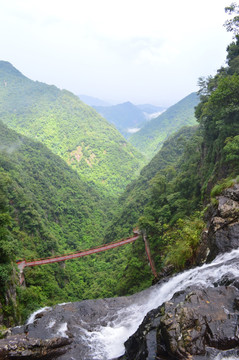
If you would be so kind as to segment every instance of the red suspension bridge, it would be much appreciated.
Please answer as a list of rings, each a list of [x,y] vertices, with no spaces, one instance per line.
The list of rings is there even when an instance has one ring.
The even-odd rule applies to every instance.
[[[24,260],[18,260],[17,265],[20,272],[20,284],[24,283],[24,276],[23,271],[25,267],[29,267],[36,266],[69,260],[82,257],[101,252],[108,250],[131,243],[135,241],[140,237],[140,233],[138,230],[134,230],[134,236],[129,238],[123,239],[119,241],[108,244],[103,245],[95,248],[81,251],[76,253],[48,258],[41,259],[37,260],[28,261]],[[146,236],[143,236],[144,239],[146,252],[147,254],[152,271],[155,277],[157,277],[157,273],[150,255],[149,245],[146,239]]]

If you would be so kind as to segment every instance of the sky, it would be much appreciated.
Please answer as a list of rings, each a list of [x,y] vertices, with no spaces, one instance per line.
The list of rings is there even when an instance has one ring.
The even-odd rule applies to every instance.
[[[115,103],[130,101],[136,104],[150,103],[155,105],[170,106],[197,89],[198,78],[215,74],[217,69],[225,64],[227,46],[232,40],[232,34],[227,33],[223,25],[228,16],[223,9],[233,1],[217,0],[60,0],[0,0],[0,12],[1,60],[8,61],[30,79],[52,84],[62,89],[67,89],[77,95],[83,94],[95,97]]]

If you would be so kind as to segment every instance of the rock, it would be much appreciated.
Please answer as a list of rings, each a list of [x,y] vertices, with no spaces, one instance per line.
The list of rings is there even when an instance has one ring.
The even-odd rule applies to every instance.
[[[218,212],[222,219],[223,218],[234,218],[239,215],[239,203],[236,201],[228,197],[224,196],[219,196],[218,201]],[[231,193],[230,195],[232,195]]]
[[[213,349],[215,356],[219,353],[239,346],[238,319],[238,300],[239,292],[235,287],[231,286],[227,287],[221,286],[222,287],[203,289],[190,289],[176,294],[171,301],[165,303],[157,309],[150,312],[145,318],[143,322],[137,331],[126,343],[126,354],[120,359],[125,360],[133,360],[174,359],[208,359],[207,354],[212,353],[209,349]]]
[[[204,237],[204,255],[205,253],[205,245],[208,249],[206,262],[211,262],[218,254],[227,252],[231,250],[239,247],[239,184],[235,184],[234,186],[230,188],[223,191],[221,195],[217,197],[218,203],[214,208],[210,208],[208,215],[209,219],[207,232],[205,232]],[[202,252],[200,245],[198,252]],[[200,263],[197,260],[196,264]]]
[[[229,224],[219,229],[213,233],[209,231],[208,242],[210,252],[207,258],[207,262],[211,262],[218,254],[227,252],[233,249],[237,249],[239,246],[239,223],[237,222],[235,223]]]
[[[0,360],[11,359],[24,359],[28,360],[33,359],[53,359],[58,356],[64,354],[67,350],[66,345],[70,345],[71,341],[70,339],[61,337],[44,340],[29,337],[25,334],[18,334],[20,335],[10,336],[6,339],[0,340]]]
[[[236,184],[231,187],[224,190],[222,194],[227,197],[233,200],[238,201],[239,201],[239,185],[237,184]]]
[[[175,267],[173,265],[169,264],[170,265],[167,265],[164,267],[163,268],[161,271],[161,272],[158,273],[158,279],[164,279],[171,275],[175,272]]]
[[[91,334],[101,326],[105,326],[109,323],[114,322],[117,317],[117,311],[126,308],[137,301],[141,301],[136,294],[131,296],[107,299],[87,300],[79,302],[62,304],[47,308],[42,309],[35,317],[32,323],[11,329],[11,335],[0,341],[0,360],[5,359],[43,359],[78,360],[82,359],[89,360],[93,358],[92,353],[91,338]],[[147,295],[148,290],[144,290],[143,294]]]

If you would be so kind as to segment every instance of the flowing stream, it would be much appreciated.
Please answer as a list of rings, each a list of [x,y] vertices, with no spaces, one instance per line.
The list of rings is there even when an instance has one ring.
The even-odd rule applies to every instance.
[[[181,273],[173,277],[167,282],[153,286],[146,290],[132,296],[130,302],[122,304],[116,309],[108,309],[100,323],[95,322],[94,326],[90,327],[82,321],[79,325],[75,325],[76,331],[74,336],[78,336],[79,341],[83,342],[89,349],[87,355],[80,359],[108,360],[116,358],[124,354],[124,342],[135,332],[147,313],[151,310],[161,305],[166,301],[170,300],[175,293],[190,286],[209,287],[227,275],[231,278],[239,278],[239,249],[219,256],[211,263]],[[67,338],[67,321],[65,319],[61,324],[63,333]],[[55,319],[52,317],[48,326],[53,326]],[[220,360],[224,358],[219,354],[214,360]],[[73,355],[70,359],[77,360]],[[33,315],[30,322],[35,320]],[[64,356],[59,359],[65,359]]]

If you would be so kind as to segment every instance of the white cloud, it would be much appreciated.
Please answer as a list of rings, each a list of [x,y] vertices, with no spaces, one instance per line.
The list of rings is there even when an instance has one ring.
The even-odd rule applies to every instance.
[[[139,128],[129,128],[128,127],[127,132],[133,134],[139,131],[141,129]]]
[[[60,87],[68,89],[76,93],[84,93],[101,98],[113,98],[123,101],[164,103],[167,105],[181,98],[196,89],[197,78],[202,75],[207,75],[215,71],[222,63],[225,57],[225,49],[231,38],[222,26],[226,18],[223,8],[229,4],[226,0],[180,0],[172,0],[168,2],[160,0],[43,0],[10,0],[6,1],[0,0],[0,26],[2,59],[9,61],[27,76],[33,79],[55,84]]]

